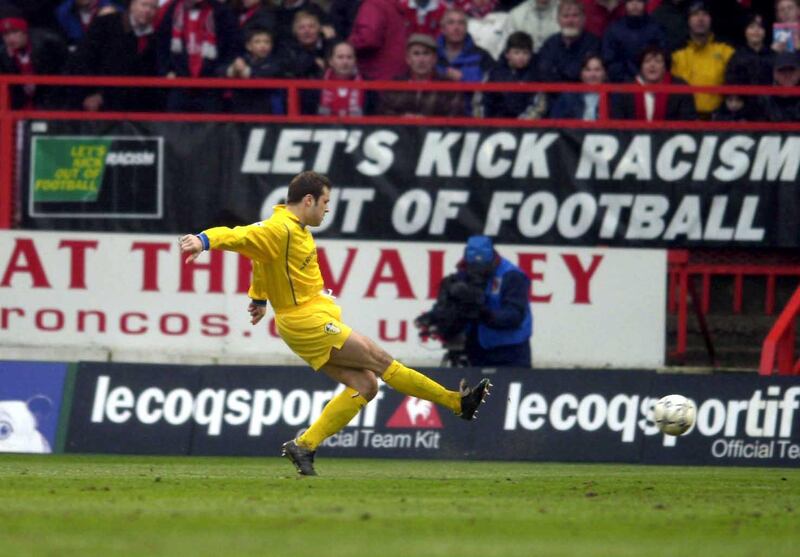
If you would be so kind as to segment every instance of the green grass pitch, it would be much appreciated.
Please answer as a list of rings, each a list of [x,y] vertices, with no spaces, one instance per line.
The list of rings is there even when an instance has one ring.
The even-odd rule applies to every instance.
[[[329,459],[318,458],[319,478],[297,478],[288,461],[276,458],[199,458],[0,455],[0,555],[106,556],[129,555],[201,556],[206,555],[419,557],[424,556],[674,556],[795,556],[800,554],[800,469],[716,468],[613,465]]]

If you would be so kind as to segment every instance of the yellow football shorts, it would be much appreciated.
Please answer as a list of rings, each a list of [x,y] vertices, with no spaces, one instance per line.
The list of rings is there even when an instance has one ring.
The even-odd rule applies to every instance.
[[[330,356],[331,348],[340,349],[352,332],[352,328],[341,322],[341,308],[328,296],[320,295],[299,306],[276,313],[276,324],[279,335],[295,353],[305,361],[317,372],[328,360]]]

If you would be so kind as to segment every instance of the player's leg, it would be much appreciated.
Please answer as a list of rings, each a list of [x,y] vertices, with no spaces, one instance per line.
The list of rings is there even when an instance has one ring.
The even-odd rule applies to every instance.
[[[344,428],[368,402],[374,398],[378,390],[377,378],[371,371],[348,368],[326,363],[320,370],[332,379],[347,386],[344,390],[328,402],[320,415],[303,434],[296,439],[297,444],[313,451],[327,438]]]
[[[329,361],[331,365],[370,370],[398,392],[436,403],[448,408],[466,419],[472,419],[478,407],[488,392],[489,383],[486,379],[473,389],[462,385],[459,391],[448,390],[435,381],[415,370],[407,367],[395,360],[372,340],[354,330],[340,349],[332,349]]]

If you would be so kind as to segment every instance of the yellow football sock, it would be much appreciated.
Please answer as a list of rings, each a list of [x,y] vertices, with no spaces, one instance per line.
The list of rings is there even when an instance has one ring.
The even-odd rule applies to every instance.
[[[314,450],[327,438],[344,428],[350,421],[368,402],[365,398],[352,388],[348,387],[346,389],[329,401],[318,418],[310,426],[296,441],[298,445]]]
[[[458,392],[447,390],[443,386],[417,371],[405,366],[395,359],[382,374],[383,381],[401,393],[430,401],[448,408],[458,415],[461,411],[461,397]]]

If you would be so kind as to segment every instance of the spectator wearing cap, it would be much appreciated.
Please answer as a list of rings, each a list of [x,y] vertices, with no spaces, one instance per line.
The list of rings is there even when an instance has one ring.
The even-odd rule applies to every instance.
[[[665,47],[670,54],[686,45],[689,37],[687,21],[689,1],[685,0],[661,0],[660,4],[652,11],[651,15],[654,20],[661,25],[665,32]]]
[[[158,0],[132,0],[126,11],[117,11],[97,17],[89,28],[86,36],[79,46],[69,65],[68,73],[76,75],[119,76],[157,76],[156,54],[153,23],[158,9]],[[86,111],[147,111],[159,109],[162,101],[160,92],[152,88],[117,88],[113,87],[90,90],[80,89],[79,105]]]
[[[523,32],[516,32],[509,35],[504,55],[489,73],[488,82],[493,83],[507,82],[512,83],[529,83],[539,81],[537,67],[531,37]],[[542,117],[546,110],[546,95],[533,93],[514,93],[498,91],[485,93],[483,98],[484,116],[489,117],[533,119]]]
[[[772,122],[800,122],[800,100],[797,96],[787,95],[772,95],[767,97],[762,97],[764,112],[768,120]],[[780,88],[789,87],[797,87],[800,83],[800,54],[796,52],[790,52],[784,51],[776,55],[773,73],[775,86]]]
[[[687,46],[673,53],[672,58],[672,74],[693,86],[711,86],[724,84],[725,69],[734,52],[733,48],[727,44],[716,41],[711,31],[711,16],[705,1],[693,1],[688,11],[688,21],[690,37]],[[713,111],[717,109],[722,101],[722,97],[718,94],[698,93],[695,96],[695,104],[699,119],[709,119]]]
[[[410,117],[431,116],[464,116],[464,98],[462,94],[442,91],[417,91],[387,91],[382,95],[379,110],[379,114]],[[407,74],[400,76],[398,80],[423,83],[427,82],[446,81],[436,73],[437,51],[437,44],[433,38],[425,34],[412,34],[407,41],[406,52]]]
[[[558,33],[560,29],[559,20],[559,2],[555,0],[527,0],[509,12],[508,23],[509,31],[514,32],[521,31],[526,33],[533,39],[534,53],[538,52],[547,39]]]
[[[483,49],[475,45],[472,39],[467,32],[467,17],[465,12],[458,8],[451,8],[445,11],[440,25],[442,33],[437,40],[437,51],[438,57],[437,72],[448,80],[469,83],[481,83],[495,62],[492,57]],[[473,111],[472,104],[473,95],[465,92],[465,106],[467,115],[471,115]],[[480,95],[474,97],[479,100]]]
[[[9,16],[0,19],[0,29],[5,47],[0,52],[0,74],[33,75],[56,75],[61,73],[66,59],[66,48],[60,37],[48,31],[39,29],[30,29],[26,20],[17,12],[11,11]],[[57,106],[60,101],[53,88],[29,85],[11,87],[11,106],[16,109],[49,108]]]
[[[585,26],[587,31],[598,37],[603,37],[608,26],[615,21],[624,16],[624,0],[581,0],[584,10],[586,22]]]
[[[411,34],[418,33],[430,35],[435,38],[439,35],[440,29],[440,24],[445,12],[448,8],[448,1],[444,0],[399,0],[402,8],[408,29]]]
[[[183,77],[204,78],[221,76],[241,51],[236,18],[227,6],[215,0],[174,0],[165,6],[157,32],[157,59],[159,75],[170,77]],[[220,91],[196,89],[187,90],[171,89],[167,97],[167,109],[172,112],[222,112],[223,100]]]
[[[73,51],[86,34],[89,27],[97,16],[123,9],[115,0],[66,0],[59,5],[56,11],[56,18],[61,30],[67,41],[68,48]]]
[[[608,77],[611,82],[626,82],[632,80],[637,74],[639,70],[637,62],[640,54],[645,47],[655,46],[659,48],[665,48],[665,37],[663,28],[646,13],[646,0],[625,0],[625,15],[620,19],[612,23],[608,28],[603,38],[602,49],[602,55],[608,71]]]
[[[386,80],[394,78],[406,71],[406,51],[405,46],[409,33],[399,0],[363,0],[357,13],[348,41],[356,50],[360,70],[366,80]]]
[[[725,83],[731,83],[735,80],[736,84],[747,85],[770,85],[773,80],[773,66],[775,54],[766,44],[766,31],[763,18],[760,14],[752,13],[748,16],[744,33],[746,44],[737,49],[729,61],[725,73]]]
[[[649,92],[643,88],[642,91],[632,94],[622,94],[613,96],[612,112],[616,118],[641,120],[650,122],[655,121],[678,120],[684,121],[697,119],[692,95],[677,93]],[[633,83],[643,86],[654,85],[687,85],[684,81],[671,75],[668,66],[668,54],[663,48],[656,46],[650,46],[641,51],[638,65],[639,69]]]
[[[507,39],[511,32],[508,22],[508,12],[496,11],[499,4],[498,0],[455,0],[454,5],[464,10],[468,18],[467,29],[475,44],[486,50],[495,60],[502,57]]]
[[[538,54],[539,62],[539,74],[542,81],[557,82],[575,82],[580,81],[581,67],[589,54],[601,54],[601,44],[597,37],[585,31],[585,21],[582,4],[577,0],[561,0],[558,11],[559,32],[547,39]]]

